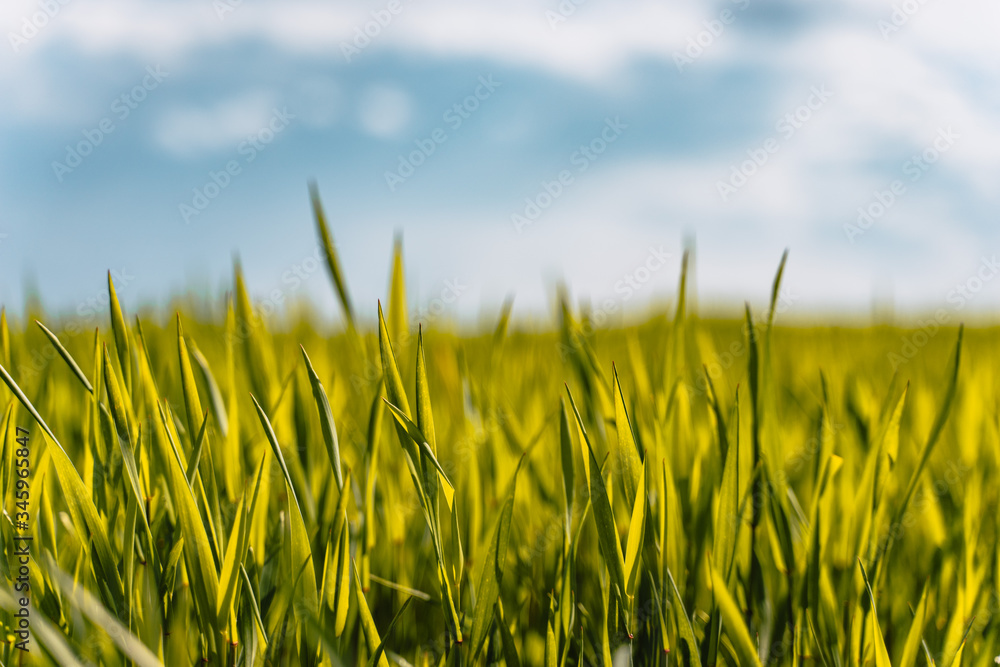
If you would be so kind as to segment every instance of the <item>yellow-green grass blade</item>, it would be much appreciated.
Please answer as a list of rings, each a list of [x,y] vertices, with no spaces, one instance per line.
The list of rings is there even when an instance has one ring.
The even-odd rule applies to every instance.
[[[409,329],[404,268],[403,262],[402,239],[401,234],[397,233],[394,238],[389,299],[389,331],[393,339],[401,343],[408,338]]]
[[[93,393],[93,387],[75,360],[70,353],[63,345],[57,336],[40,322],[36,320],[35,323],[43,332],[50,341],[54,348],[67,364],[89,393]]]
[[[245,491],[236,510],[236,516],[227,545],[220,576],[219,598],[216,607],[217,621],[220,627],[229,621],[234,610],[233,606],[236,598],[237,586],[239,581],[240,569],[249,548],[250,526],[258,502],[262,478],[264,474],[267,458],[266,452],[259,463],[252,487]],[[249,503],[247,499],[247,492],[249,492]]]
[[[769,330],[772,327],[779,297],[781,284],[789,253],[788,249],[784,249],[772,286],[770,303],[767,321]]]
[[[343,490],[344,484],[339,443],[336,426],[327,394],[318,376],[304,347],[300,345],[300,349],[305,363],[313,395],[318,411],[322,435],[334,473],[338,488]]]
[[[394,616],[386,630],[385,636],[381,641],[375,651],[372,655],[368,662],[368,667],[375,667],[383,659],[386,643],[391,637],[397,622],[401,617],[412,601],[412,597],[405,600]]]
[[[275,373],[263,339],[264,326],[253,309],[245,285],[240,265],[237,261],[234,268],[236,329],[242,342],[247,372],[253,392],[265,405],[272,407],[276,404],[274,387]]]
[[[572,511],[575,494],[575,467],[572,437],[565,404],[565,400],[560,398],[560,432],[559,432],[564,509],[565,519],[564,526],[566,538],[564,542],[564,550],[569,550],[572,519]]]
[[[418,330],[418,337],[416,367],[416,423],[421,433],[423,433],[432,452],[436,455],[437,451],[436,435],[428,385],[422,331],[422,325]],[[449,509],[452,502],[449,498]]]
[[[421,429],[409,419],[402,410],[385,399],[386,404],[397,423],[406,433],[409,438],[417,445],[424,460],[430,463],[437,472],[440,480],[444,483],[445,494],[454,494],[454,487],[448,476],[437,459]]]
[[[5,308],[0,308],[0,362],[6,368],[11,368],[11,344],[10,335]]]
[[[357,569],[356,564],[353,564],[353,573],[355,596],[359,611],[359,617],[361,626],[369,652],[374,655],[382,641],[361,587],[360,580]],[[378,667],[390,667],[389,663],[384,654],[378,659]]]
[[[624,567],[626,578],[626,597],[631,600],[634,596],[639,579],[641,560],[640,555],[644,540],[648,500],[646,492],[646,467],[644,461],[641,466],[638,489],[632,510],[626,549]]]
[[[640,487],[639,478],[641,462],[638,449],[628,414],[616,367],[613,363],[614,393],[616,429],[618,437],[617,444],[617,453],[618,466],[626,494],[625,499],[627,504],[632,504]]]
[[[349,607],[350,579],[350,573],[349,569],[350,561],[349,527],[346,520],[346,516],[342,516],[339,533],[336,537],[336,548],[332,557],[334,586],[329,593],[332,603],[331,607],[334,615],[334,628],[335,636],[340,637],[343,633],[346,626]]]
[[[612,585],[620,602],[624,603],[626,594],[625,565],[606,483],[601,473],[601,468],[594,454],[581,417],[572,395],[567,385],[566,389],[582,438],[582,453],[589,480],[590,497],[595,519],[601,551],[611,576]]]
[[[133,448],[132,426],[124,397],[109,355],[106,344],[103,350],[103,377],[110,411],[115,423],[118,435],[128,443],[129,447]]]
[[[108,271],[107,278],[110,306],[111,327],[114,335],[116,350],[127,391],[131,392],[131,372],[129,336],[123,313],[115,289],[110,271]]]
[[[187,463],[186,475],[189,485],[193,485],[198,474],[199,465],[203,452],[206,441],[206,433],[208,421],[207,411],[203,416],[200,428],[193,442],[193,449],[192,454]]]
[[[667,569],[667,577],[674,608],[674,612],[677,619],[679,643],[678,645],[680,665],[684,667],[696,667],[701,664],[700,652],[691,621],[671,572]]]
[[[342,307],[349,326],[353,328],[355,322],[353,308],[340,263],[319,195],[318,188],[313,181],[309,186],[311,202],[319,236],[322,244],[328,270],[332,279]]]
[[[515,471],[510,492],[503,505],[480,571],[471,634],[471,644],[470,648],[473,664],[483,649],[493,619],[493,608],[499,599],[501,582],[506,559],[518,474],[524,459],[523,455]]]
[[[929,581],[924,585],[919,602],[913,616],[912,622],[903,645],[902,653],[897,655],[898,659],[895,664],[906,666],[917,664],[917,660],[921,647],[922,638],[928,615],[928,594],[930,587]]]
[[[288,505],[290,524],[292,567],[294,572],[303,572],[294,594],[295,598],[303,604],[307,613],[316,616],[318,612],[318,598],[315,569],[309,535],[304,522],[300,505],[293,486],[292,481],[279,444],[269,419],[255,397],[251,396],[261,424],[274,455],[278,461],[284,476],[288,498]]]
[[[513,637],[502,615],[500,606],[499,604],[494,607],[495,613],[495,620],[501,639],[501,643],[502,653],[506,667],[520,667],[521,664]]]
[[[176,327],[177,349],[179,364],[181,388],[185,406],[186,424],[188,432],[192,436],[197,433],[205,415],[202,407],[189,357],[188,351],[179,314],[176,314]]]
[[[872,638],[874,650],[874,667],[891,667],[891,663],[889,657],[878,619],[877,608],[874,594],[866,571],[862,562],[858,558],[858,563],[864,582],[867,593],[871,606],[870,612],[873,634]]]
[[[207,390],[212,413],[219,430],[223,438],[227,437],[229,420],[224,398],[210,367],[210,364],[193,339],[189,338],[186,341],[190,357],[194,360],[200,376]]]
[[[725,580],[720,572],[712,567],[712,589],[716,603],[720,612],[725,633],[727,634],[740,660],[740,664],[752,667],[760,667],[761,665],[757,651],[737,603],[729,591]]]
[[[175,510],[186,544],[184,555],[198,612],[206,630],[210,630],[213,638],[221,638],[221,630],[216,612],[219,594],[219,581],[213,546],[177,453],[173,446],[165,420],[152,419],[153,441],[166,474],[168,485]]]
[[[737,392],[733,414],[733,439],[726,454],[719,494],[719,503],[716,516],[713,561],[719,564],[721,571],[725,574],[728,582],[736,554],[739,527],[742,523],[739,514],[739,471],[740,467],[739,454],[740,447],[739,436],[739,398]]]

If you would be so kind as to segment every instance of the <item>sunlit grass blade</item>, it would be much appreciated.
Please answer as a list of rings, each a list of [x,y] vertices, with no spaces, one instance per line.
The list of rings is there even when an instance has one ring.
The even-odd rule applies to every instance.
[[[313,182],[309,184],[310,197],[318,233],[321,241],[328,270],[341,303],[346,318],[350,327],[354,328],[355,322],[353,308],[334,243],[329,228],[319,195],[317,184]]]
[[[615,415],[617,434],[617,451],[618,467],[626,494],[625,499],[628,504],[633,503],[640,486],[639,479],[641,463],[637,444],[633,433],[616,367],[613,364]]]
[[[680,664],[686,667],[696,667],[701,664],[700,652],[691,621],[671,572],[667,570],[667,577],[674,608],[674,613],[677,619],[679,640]]]
[[[340,449],[336,427],[328,397],[319,377],[314,368],[304,347],[300,345],[300,349],[306,366],[314,399],[318,410],[322,435],[333,470],[338,488],[342,490],[344,486],[343,473],[341,467]]]
[[[204,384],[208,391],[211,410],[216,423],[223,438],[227,437],[229,420],[224,398],[207,360],[193,339],[188,339],[188,353],[195,362],[195,366],[198,370]]]
[[[443,468],[437,459],[422,431],[404,414],[402,410],[385,399],[386,404],[399,426],[404,429],[408,437],[417,445],[423,458],[431,464],[437,471],[440,479],[444,484],[445,493],[454,495],[454,487]]]
[[[479,574],[472,628],[470,652],[473,663],[477,659],[484,645],[494,618],[493,608],[499,599],[501,581],[505,565],[518,475],[523,461],[523,456],[514,474],[510,492],[502,507]]]
[[[874,647],[874,667],[891,667],[890,660],[878,619],[877,608],[874,594],[866,571],[862,562],[858,558],[858,563],[864,582],[870,604],[870,615],[872,626],[873,635],[872,640]]]
[[[374,656],[382,641],[361,587],[360,579],[357,569],[356,564],[352,564],[355,595],[359,611],[360,622],[369,653]],[[390,667],[389,663],[384,654],[378,658],[378,667]]]
[[[116,349],[121,371],[124,379],[127,391],[131,392],[131,361],[128,329],[124,317],[116,292],[110,271],[108,271],[107,278],[110,306],[111,327],[114,335]]]
[[[634,597],[637,585],[640,579],[639,575],[641,562],[640,554],[644,542],[648,501],[646,490],[646,464],[642,462],[638,486],[631,515],[624,565],[624,570],[626,577],[626,584],[625,593],[630,600]]]
[[[73,357],[60,341],[56,335],[47,328],[40,322],[36,320],[35,323],[43,332],[50,341],[58,353],[67,364],[89,393],[93,393],[93,387]]]
[[[582,437],[582,455],[588,475],[591,502],[593,509],[601,551],[611,575],[612,584],[623,607],[626,597],[625,564],[606,484],[601,472],[601,468],[594,454],[581,417],[568,387],[565,387]]]
[[[300,504],[295,492],[290,475],[279,444],[269,419],[256,398],[252,397],[259,419],[273,453],[280,465],[286,486],[290,524],[292,567],[295,572],[303,572],[293,593],[294,597],[304,605],[307,614],[318,615],[318,598],[315,568],[309,535],[304,522]]]
[[[898,659],[895,664],[902,665],[915,665],[920,651],[922,639],[928,613],[928,594],[930,587],[930,582],[925,584],[911,624],[901,653],[897,655]]]
[[[757,649],[745,624],[743,616],[735,600],[730,593],[725,580],[718,570],[713,567],[712,574],[712,590],[722,618],[724,631],[730,639],[742,665],[760,667],[761,663],[757,653]]]
[[[374,667],[383,659],[386,643],[391,639],[393,631],[398,621],[411,603],[413,599],[412,597],[406,599],[394,616],[386,630],[385,635],[379,643],[375,651],[369,660],[368,667]]]
[[[495,622],[501,638],[501,647],[506,667],[520,667],[521,663],[514,640],[508,627],[501,613],[500,605],[495,605]]]
[[[389,299],[389,332],[393,339],[401,343],[407,339],[409,330],[405,278],[403,262],[402,235],[398,233],[394,236]]]
[[[229,621],[234,609],[234,605],[242,564],[249,548],[250,526],[259,497],[259,493],[267,459],[266,453],[261,459],[252,486],[247,488],[236,510],[236,519],[233,524],[221,570],[218,602],[216,606],[217,621],[220,627]]]

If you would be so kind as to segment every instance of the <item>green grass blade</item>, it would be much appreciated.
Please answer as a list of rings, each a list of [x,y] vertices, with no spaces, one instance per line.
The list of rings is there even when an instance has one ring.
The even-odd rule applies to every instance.
[[[293,571],[303,573],[293,594],[294,599],[301,601],[307,613],[316,616],[318,612],[318,598],[315,568],[309,535],[304,522],[301,508],[293,486],[292,481],[279,444],[269,419],[255,397],[252,398],[261,424],[272,450],[279,463],[284,476],[288,498],[288,505],[290,525],[292,564]]]
[[[524,459],[522,455],[512,482],[510,492],[501,509],[480,573],[471,633],[471,644],[470,649],[473,663],[477,659],[485,643],[494,617],[493,608],[499,599],[501,581],[505,564],[518,474]]]
[[[89,393],[93,394],[93,387],[73,357],[60,341],[56,335],[47,328],[40,322],[36,320],[35,323],[43,332],[50,341],[58,353],[67,364]]]
[[[583,441],[582,455],[588,471],[590,495],[601,551],[611,575],[613,587],[617,589],[616,594],[623,607],[626,599],[626,584],[624,559],[605,480],[601,473],[601,469],[591,446],[581,417],[568,386],[567,391]]]
[[[359,615],[361,626],[369,652],[374,655],[382,641],[361,587],[360,579],[357,569],[356,564],[353,564],[353,574],[355,595],[359,611]],[[390,667],[389,663],[384,654],[378,658],[378,667]]]
[[[626,493],[625,500],[629,505],[633,503],[639,488],[639,478],[641,462],[638,449],[629,418],[616,367],[612,365],[613,370],[614,388],[615,416],[618,439],[617,444],[617,452],[618,466]]]
[[[389,297],[389,330],[393,338],[400,343],[408,339],[409,329],[404,268],[403,263],[402,236],[397,233],[394,239],[390,288]]]
[[[678,624],[680,659],[680,664],[686,667],[696,667],[701,664],[700,653],[692,624],[671,572],[667,569],[667,575]]]
[[[111,327],[114,335],[116,350],[122,374],[128,391],[131,391],[131,372],[129,336],[122,310],[115,290],[110,271],[108,271],[107,277],[110,306]]]
[[[328,270],[332,279],[350,328],[354,327],[355,321],[353,308],[334,243],[330,233],[326,218],[319,195],[317,186],[314,182],[309,185],[311,203],[318,231],[323,248]]]
[[[390,638],[397,622],[409,606],[413,599],[411,596],[405,600],[394,616],[386,630],[385,636],[381,641],[369,660],[368,667],[375,667],[383,658],[386,643]]]
[[[755,646],[743,619],[743,615],[729,591],[725,579],[713,566],[712,575],[712,581],[713,591],[722,619],[724,630],[730,639],[742,665],[753,667],[761,667],[761,663]]]
[[[342,490],[344,485],[339,443],[336,427],[328,397],[319,377],[314,368],[304,347],[300,345],[300,349],[306,366],[314,399],[318,410],[322,434],[333,469],[338,488]]]

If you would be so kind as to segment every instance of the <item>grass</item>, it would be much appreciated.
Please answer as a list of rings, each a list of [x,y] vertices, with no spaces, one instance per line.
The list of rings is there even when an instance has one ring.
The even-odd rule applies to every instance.
[[[109,282],[110,318],[95,334],[60,338],[58,323],[0,321],[2,379],[0,480],[3,490],[0,619],[8,636],[0,654],[3,665],[486,665],[990,665],[1000,643],[997,473],[1000,462],[996,329],[938,329],[902,365],[891,357],[914,332],[888,328],[782,327],[774,312],[784,260],[775,280],[771,308],[736,319],[703,319],[687,305],[684,273],[675,310],[630,327],[595,328],[562,297],[557,325],[542,332],[511,325],[511,303],[504,304],[494,330],[464,336],[408,321],[401,243],[395,243],[387,308],[375,327],[357,319],[316,190],[312,192],[317,227],[347,329],[328,337],[301,319],[272,334],[254,311],[237,264],[233,292],[219,318],[182,312],[168,322],[126,317]],[[16,650],[15,535],[31,534],[31,655]],[[17,426],[30,430],[30,529],[15,529]],[[33,353],[49,346],[51,361],[37,371]]]

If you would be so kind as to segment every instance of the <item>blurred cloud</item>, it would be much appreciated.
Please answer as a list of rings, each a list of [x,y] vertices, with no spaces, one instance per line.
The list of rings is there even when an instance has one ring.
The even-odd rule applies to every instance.
[[[185,106],[168,109],[156,122],[155,135],[158,145],[166,152],[181,158],[186,158],[231,148],[248,135],[255,132],[267,123],[276,102],[274,95],[258,91],[223,100],[207,106]]]
[[[399,134],[407,125],[410,119],[410,113],[411,101],[409,95],[399,87],[387,84],[373,84],[363,91],[360,98],[358,111],[361,125],[368,134],[380,138],[387,138]]]

